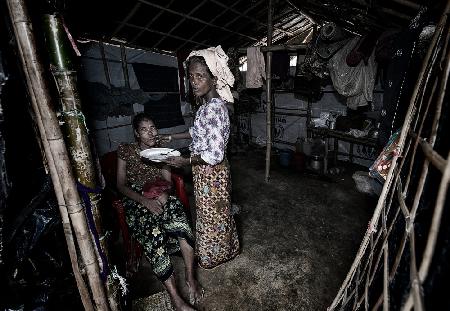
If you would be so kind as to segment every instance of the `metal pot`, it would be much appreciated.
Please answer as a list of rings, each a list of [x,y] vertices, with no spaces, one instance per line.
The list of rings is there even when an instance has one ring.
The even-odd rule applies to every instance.
[[[321,172],[323,169],[323,159],[321,156],[317,155],[312,155],[310,159],[310,165],[311,169],[316,170],[314,171]]]

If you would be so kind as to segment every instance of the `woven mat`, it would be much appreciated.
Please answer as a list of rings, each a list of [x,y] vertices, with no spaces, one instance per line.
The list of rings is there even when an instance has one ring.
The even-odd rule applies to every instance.
[[[133,300],[132,309],[134,311],[174,311],[171,303],[169,294],[165,291],[163,291],[150,296]]]

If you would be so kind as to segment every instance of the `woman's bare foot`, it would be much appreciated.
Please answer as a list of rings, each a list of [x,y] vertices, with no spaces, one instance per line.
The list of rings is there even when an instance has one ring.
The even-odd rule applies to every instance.
[[[200,300],[204,297],[204,290],[200,285],[198,281],[194,279],[189,279],[191,280],[186,280],[186,284],[188,289],[189,295],[189,302],[194,306],[198,304]]]
[[[169,294],[172,304],[176,311],[191,311],[196,310],[191,306],[180,296],[175,283],[175,279],[173,275],[171,275],[167,280],[163,282],[163,283],[167,290]]]
[[[172,302],[174,306],[176,311],[195,311],[195,309],[193,308],[185,302],[182,298],[177,298],[179,299],[172,300]]]

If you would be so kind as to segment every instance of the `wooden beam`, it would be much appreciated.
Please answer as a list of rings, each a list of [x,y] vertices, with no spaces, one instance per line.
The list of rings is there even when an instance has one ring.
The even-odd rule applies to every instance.
[[[140,29],[144,31],[155,33],[164,36],[166,36],[183,41],[191,42],[192,43],[197,44],[208,47],[210,45],[205,44],[195,41],[183,38],[183,37],[178,36],[170,34],[165,33],[151,29],[140,26],[135,25],[133,24],[125,23],[125,25],[131,28]]]
[[[406,6],[413,9],[418,10],[420,9],[420,5],[416,3],[406,0],[393,0],[393,2]]]
[[[296,39],[297,38],[303,35],[307,32],[309,32],[309,34],[308,34],[303,38],[302,42],[307,42],[306,39],[312,34],[314,26],[316,25],[311,25],[305,29],[297,34],[297,35],[292,38],[291,37],[287,43],[288,45],[289,43],[289,41],[295,41]]]
[[[414,139],[418,139],[418,141],[426,157],[437,169],[443,173],[447,164],[447,160],[446,160],[439,154],[434,150],[431,144],[421,137],[419,137],[416,133],[412,132],[410,132],[410,134]]]
[[[266,55],[266,101],[267,105],[266,126],[266,150],[265,173],[265,180],[267,184],[269,182],[270,174],[271,157],[272,139],[272,81],[271,76],[272,72],[271,67],[272,69],[272,52],[268,51]],[[271,48],[270,47],[272,43],[273,26],[272,15],[272,0],[268,0],[268,20],[267,47]]]
[[[259,0],[259,1],[255,3],[255,4],[251,6],[247,9],[245,10],[243,14],[246,14],[251,10],[255,8],[262,3],[266,1],[264,0]],[[226,27],[230,25],[236,21],[239,17],[238,15],[237,17],[236,17],[228,22],[224,25]],[[232,34],[229,34],[221,39],[222,41],[223,42],[229,38]],[[203,40],[202,43],[206,42],[206,40]],[[257,41],[259,40],[255,40],[253,41]]]
[[[108,88],[111,89],[112,87],[109,68],[108,63],[106,59],[106,53],[105,55],[104,45],[102,41],[99,41],[98,43],[102,61],[104,69],[105,79],[107,83]]]
[[[128,69],[127,57],[127,53],[126,48],[123,43],[120,45],[121,55],[121,62],[124,79],[125,85],[129,90],[131,88],[130,85]]]
[[[142,50],[144,54],[144,52],[149,52],[158,53],[164,55],[176,56],[175,54],[169,51],[165,51],[156,49],[150,49],[150,48],[130,43],[125,41],[105,40],[100,39],[96,38],[83,38],[80,40],[99,43],[100,42],[118,47],[120,48],[121,45],[123,45],[127,48],[137,49],[138,50]],[[102,60],[100,59],[95,57],[83,55],[80,57],[89,59]],[[108,58],[107,58],[108,62],[122,63],[120,62],[122,61],[114,59]],[[133,58],[129,59],[127,59],[127,62],[131,63],[133,61],[130,61],[136,57],[137,56],[133,56]]]
[[[239,15],[240,16],[250,20],[260,25],[267,27],[267,24],[260,21],[255,18],[252,17],[245,14],[234,9],[229,9],[233,12]],[[273,28],[282,32],[290,36],[295,35],[291,32],[278,27],[273,27]],[[212,2],[224,8],[227,8],[227,5],[220,2],[221,1],[214,0],[210,0],[210,2]]]
[[[409,20],[411,19],[411,16],[401,13],[398,12],[391,9],[385,8],[380,8],[380,11],[387,14],[400,18],[400,19]]]
[[[159,9],[179,16],[184,17],[187,19],[193,20],[200,23],[207,25],[211,27],[217,28],[227,32],[233,33],[233,34],[241,36],[251,40],[255,40],[256,41],[257,39],[248,35],[238,32],[232,30],[218,25],[212,24],[201,19],[182,13],[167,8],[148,1],[146,0],[137,0],[147,5],[152,6]]]
[[[167,34],[172,34],[172,33],[175,29],[179,27],[179,25],[183,23],[186,19],[186,17],[184,17],[178,21],[169,31]],[[209,0],[204,0],[201,2],[191,10],[188,14],[189,15],[193,14],[195,12],[201,7],[204,6],[202,5],[208,1]],[[154,44],[152,48],[155,48],[164,41],[166,37],[162,37],[158,42]]]
[[[225,14],[228,10],[232,8],[242,1],[243,0],[237,0],[230,6],[217,15],[211,20],[210,19],[210,23],[212,23],[219,18]],[[194,39],[197,35],[203,32],[208,26],[206,25],[204,25],[201,29],[193,34],[189,39],[190,40]],[[177,51],[181,50],[186,44],[187,41],[177,48]],[[226,27],[228,25],[227,23]]]
[[[125,18],[118,26],[113,32],[110,38],[112,38],[116,36],[119,31],[123,28],[124,24],[130,20],[133,15],[134,17],[134,15],[140,7],[141,5],[141,3],[136,3],[134,7],[131,9],[129,13]]]
[[[130,43],[132,43],[136,41],[145,31],[144,29],[148,29],[163,13],[165,11],[161,10],[144,26],[144,27],[136,36],[131,39]],[[167,8],[170,7],[175,0],[171,0],[166,6]]]
[[[311,16],[307,14],[303,11],[300,9],[294,4],[289,0],[286,0],[287,3],[293,8],[308,19],[311,23],[316,24],[318,24]]]
[[[308,45],[306,44],[300,44],[292,45],[285,44],[281,45],[273,45],[263,46],[260,48],[261,52],[265,52],[284,51],[295,51],[305,49],[307,49]],[[247,49],[248,48],[240,48],[237,50],[241,53],[246,53]]]

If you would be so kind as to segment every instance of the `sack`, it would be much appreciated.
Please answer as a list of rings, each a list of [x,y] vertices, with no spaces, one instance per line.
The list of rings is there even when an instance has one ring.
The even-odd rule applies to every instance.
[[[143,191],[142,191],[144,196],[150,199],[154,199],[158,197],[162,194],[169,191],[172,187],[172,183],[163,179],[158,179],[151,182],[147,182],[143,187]]]
[[[398,155],[400,151],[399,140],[400,140],[401,128],[392,135],[383,150],[369,169],[369,175],[377,179],[383,184],[386,179],[389,171],[393,160],[394,156]]]

